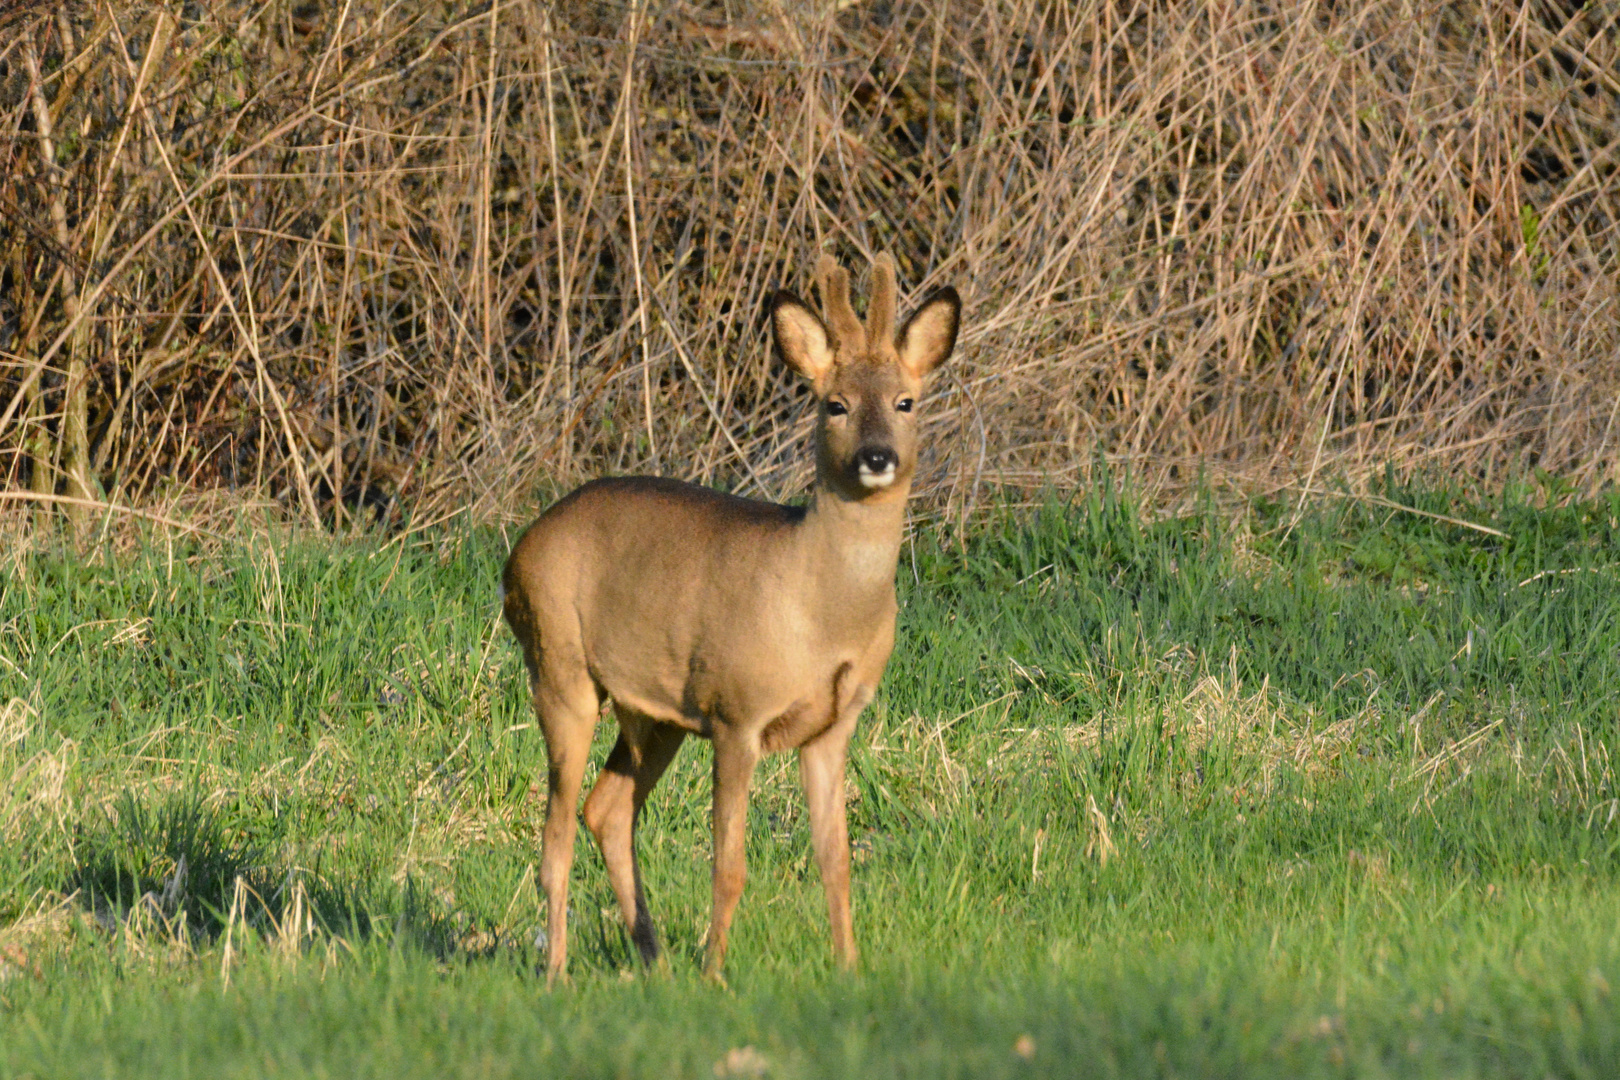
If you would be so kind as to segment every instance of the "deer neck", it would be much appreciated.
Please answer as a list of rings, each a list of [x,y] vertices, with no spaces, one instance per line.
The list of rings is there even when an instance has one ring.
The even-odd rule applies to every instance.
[[[800,529],[805,567],[824,581],[823,594],[849,604],[891,595],[903,529],[908,484],[885,492],[879,497],[851,499],[823,483],[817,483]]]

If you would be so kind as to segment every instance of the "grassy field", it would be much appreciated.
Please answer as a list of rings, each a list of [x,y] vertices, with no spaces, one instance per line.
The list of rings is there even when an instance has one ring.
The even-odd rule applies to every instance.
[[[925,526],[901,557],[901,641],[855,745],[850,776],[860,973],[834,972],[792,757],[771,758],[759,773],[749,832],[750,871],[723,990],[697,974],[708,892],[708,746],[689,744],[648,806],[641,841],[649,894],[673,961],[668,976],[635,977],[598,856],[584,838],[575,873],[571,988],[545,991],[533,873],[544,753],[528,713],[516,649],[496,618],[496,576],[509,536],[454,526],[399,540],[268,536],[244,526],[232,544],[151,539],[85,555],[15,550],[0,577],[0,1076],[1021,1076],[1612,1076],[1620,1066],[1620,798],[1612,765],[1620,716],[1620,499],[1577,504],[1550,482],[1492,497],[1386,484],[1377,497],[1230,508],[1210,503],[1149,523],[1112,489],[986,523],[966,542]]]

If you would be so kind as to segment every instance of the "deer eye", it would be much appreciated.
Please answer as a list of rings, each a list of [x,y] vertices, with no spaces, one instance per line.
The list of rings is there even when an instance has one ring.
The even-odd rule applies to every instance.
[[[909,398],[903,398],[896,402],[895,409],[900,412],[905,412],[909,413],[912,409],[913,405],[913,399]]]
[[[836,400],[829,400],[826,404],[826,408],[828,416],[842,416],[847,414],[848,410],[847,406],[843,402]]]

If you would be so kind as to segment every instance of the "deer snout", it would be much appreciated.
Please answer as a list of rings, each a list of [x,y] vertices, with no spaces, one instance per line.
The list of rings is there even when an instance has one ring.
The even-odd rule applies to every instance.
[[[862,486],[869,488],[882,488],[892,483],[895,477],[898,463],[898,454],[890,447],[866,447],[857,452],[857,470]]]

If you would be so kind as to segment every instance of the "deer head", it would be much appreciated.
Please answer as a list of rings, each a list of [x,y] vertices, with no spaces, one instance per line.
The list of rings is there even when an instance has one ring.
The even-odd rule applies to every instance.
[[[916,464],[918,402],[928,376],[949,357],[956,341],[961,304],[956,291],[948,287],[932,292],[896,332],[896,284],[894,259],[883,253],[874,260],[871,298],[864,327],[850,304],[849,274],[823,253],[815,268],[826,321],[790,292],[777,292],[771,306],[773,333],[785,364],[809,381],[819,402],[816,438],[818,484],[846,500],[905,498]]]

